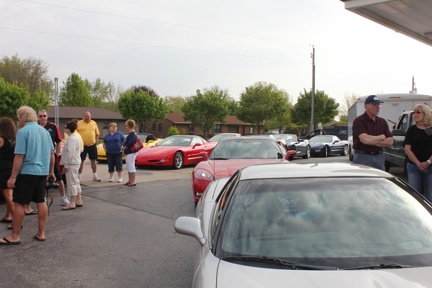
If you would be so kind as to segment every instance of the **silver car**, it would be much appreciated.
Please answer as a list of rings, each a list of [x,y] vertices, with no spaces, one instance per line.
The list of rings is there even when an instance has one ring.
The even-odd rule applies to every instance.
[[[365,166],[340,163],[328,163],[298,164],[297,163],[254,165],[241,169],[230,178],[222,178],[211,183],[197,205],[196,217],[179,217],[174,226],[178,233],[195,237],[197,245],[193,269],[194,275],[192,287],[274,287],[375,287],[407,288],[414,287],[432,287],[432,207],[428,201],[401,180],[388,173]]]

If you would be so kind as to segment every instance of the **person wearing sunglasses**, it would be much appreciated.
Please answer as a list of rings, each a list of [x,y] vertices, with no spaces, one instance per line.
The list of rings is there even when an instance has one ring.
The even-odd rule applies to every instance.
[[[414,108],[413,116],[415,124],[408,128],[404,142],[405,150],[407,157],[407,164],[406,168],[408,179],[408,183],[417,191],[425,196],[428,200],[432,201],[432,169],[431,165],[432,161],[432,123],[431,110],[426,104],[417,104]]]
[[[69,201],[65,194],[65,187],[59,167],[58,163],[59,161],[58,157],[61,155],[61,148],[62,136],[59,127],[54,123],[48,121],[48,117],[46,109],[42,109],[38,111],[38,123],[48,131],[53,141],[54,147],[56,148],[55,157],[55,162],[54,171],[57,181],[59,185],[58,188],[60,196],[60,203],[63,207],[69,204]]]

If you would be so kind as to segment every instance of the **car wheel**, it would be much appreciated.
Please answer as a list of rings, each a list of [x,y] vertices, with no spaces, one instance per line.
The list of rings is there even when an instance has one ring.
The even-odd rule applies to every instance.
[[[341,153],[342,156],[347,156],[348,154],[348,145],[345,145],[343,148],[342,152]]]
[[[350,161],[352,162],[353,160],[353,151],[351,146],[350,145],[348,154],[349,160]]]
[[[310,157],[310,146],[307,146],[306,149],[305,155],[302,156],[303,159],[309,159]]]
[[[178,169],[182,168],[183,164],[183,154],[179,151],[175,153],[173,161],[173,167],[177,169]]]
[[[328,146],[325,146],[322,151],[322,157],[326,158],[328,155]]]

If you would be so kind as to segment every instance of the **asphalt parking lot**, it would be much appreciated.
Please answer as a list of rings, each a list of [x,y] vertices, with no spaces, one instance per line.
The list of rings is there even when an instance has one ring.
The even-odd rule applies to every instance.
[[[20,245],[0,246],[3,264],[0,273],[2,287],[189,287],[192,279],[190,265],[194,244],[190,238],[175,233],[173,226],[176,217],[194,214],[194,205],[192,200],[190,174],[193,168],[185,168],[178,170],[157,169],[151,170],[139,169],[137,173],[137,186],[129,187],[116,183],[108,183],[107,164],[98,164],[98,173],[103,182],[92,182],[89,163],[86,163],[82,186],[84,207],[66,211],[60,209],[58,191],[52,191],[54,196],[46,229],[46,242],[39,242],[31,238],[36,232],[37,216],[26,216],[23,225]],[[11,233],[6,228],[7,224],[2,224],[0,238]],[[6,210],[3,202],[0,206],[0,214]]]
[[[192,278],[192,256],[197,243],[195,239],[175,233],[173,226],[176,219],[180,216],[193,216],[195,211],[191,193],[191,173],[193,168],[171,169],[137,169],[137,187],[127,187],[116,182],[108,183],[107,164],[98,164],[98,172],[101,182],[93,182],[89,163],[87,160],[82,182],[84,207],[69,211],[62,211],[59,202],[58,192],[53,190],[54,202],[50,208],[50,214],[46,229],[46,241],[41,243],[31,238],[36,232],[37,216],[26,216],[23,225],[21,244],[14,246],[0,246],[3,264],[0,273],[3,287],[190,287]],[[326,158],[296,159],[292,162],[301,163],[348,161],[347,157],[334,156]],[[8,236],[7,224],[0,223],[0,237]],[[392,172],[401,177],[401,169],[397,168]],[[3,202],[0,206],[0,214],[6,210]],[[124,183],[128,175],[123,175]]]

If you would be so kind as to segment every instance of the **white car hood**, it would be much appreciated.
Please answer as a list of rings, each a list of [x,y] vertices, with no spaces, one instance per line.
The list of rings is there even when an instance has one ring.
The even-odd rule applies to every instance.
[[[320,287],[327,288],[331,287],[368,288],[409,288],[432,287],[431,274],[432,276],[432,267],[379,270],[354,270],[346,271],[342,270],[328,271],[324,271],[272,269],[252,267],[235,264],[220,260],[217,278],[217,287],[223,288],[234,287],[239,288],[243,287],[247,288],[270,287],[274,288],[281,287],[300,287],[304,288],[313,287],[315,288]]]

